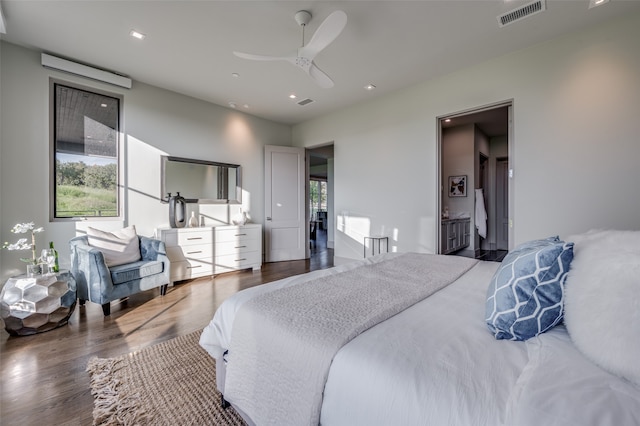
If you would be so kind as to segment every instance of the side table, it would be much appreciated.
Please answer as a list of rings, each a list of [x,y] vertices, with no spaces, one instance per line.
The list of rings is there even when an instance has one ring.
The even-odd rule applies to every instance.
[[[5,284],[0,295],[0,317],[4,320],[5,328],[9,334],[16,336],[29,335],[51,330],[66,324],[76,306],[76,284],[74,278],[67,269],[59,272],[28,277],[24,275],[10,278]]]
[[[377,251],[379,255],[381,252],[381,241],[384,240],[387,254],[389,250],[389,241],[387,236],[364,236],[364,257],[367,258],[367,246],[366,244],[368,239],[371,240],[371,254],[375,256],[375,247],[374,243],[378,242],[377,243]]]

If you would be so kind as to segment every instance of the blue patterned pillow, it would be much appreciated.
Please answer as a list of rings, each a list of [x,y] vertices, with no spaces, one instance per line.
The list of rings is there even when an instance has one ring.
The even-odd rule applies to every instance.
[[[563,319],[564,285],[573,255],[573,243],[566,243],[553,236],[548,239],[531,241],[521,245],[507,255],[493,277],[487,291],[486,312],[485,318],[489,329],[497,339],[526,340],[550,329]]]

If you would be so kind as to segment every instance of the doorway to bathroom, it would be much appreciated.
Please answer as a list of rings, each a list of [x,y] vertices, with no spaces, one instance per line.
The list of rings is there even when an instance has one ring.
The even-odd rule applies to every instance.
[[[512,216],[511,177],[510,156],[513,149],[512,100],[501,103],[438,117],[439,176],[441,189],[439,199],[440,223],[438,236],[439,253],[463,256],[486,260],[501,261],[510,248]]]

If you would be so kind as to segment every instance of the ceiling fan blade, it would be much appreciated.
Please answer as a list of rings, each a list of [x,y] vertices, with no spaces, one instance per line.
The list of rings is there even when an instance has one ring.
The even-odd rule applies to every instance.
[[[308,70],[308,74],[315,80],[318,85],[324,88],[330,88],[334,86],[334,83],[330,77],[316,66],[315,63],[312,63]]]
[[[283,57],[272,56],[252,54],[234,51],[233,53],[238,57],[245,59],[253,60],[268,61],[273,61],[280,60],[291,61],[292,57]],[[294,54],[293,58],[295,58]]]
[[[345,27],[347,22],[347,16],[345,12],[338,10],[330,14],[320,25],[307,45],[298,50],[298,55],[312,60],[318,53],[335,40]]]

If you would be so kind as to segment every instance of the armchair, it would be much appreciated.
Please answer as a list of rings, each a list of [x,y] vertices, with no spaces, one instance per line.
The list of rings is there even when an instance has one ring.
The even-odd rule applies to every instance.
[[[70,240],[71,264],[71,272],[77,283],[77,295],[80,305],[84,305],[86,300],[102,305],[104,316],[110,315],[110,302],[143,291],[159,287],[161,295],[165,296],[170,278],[170,263],[166,253],[164,242],[138,235],[141,260],[134,262],[116,266],[108,267],[105,262],[103,253],[98,249],[89,245],[88,236],[79,236]]]

